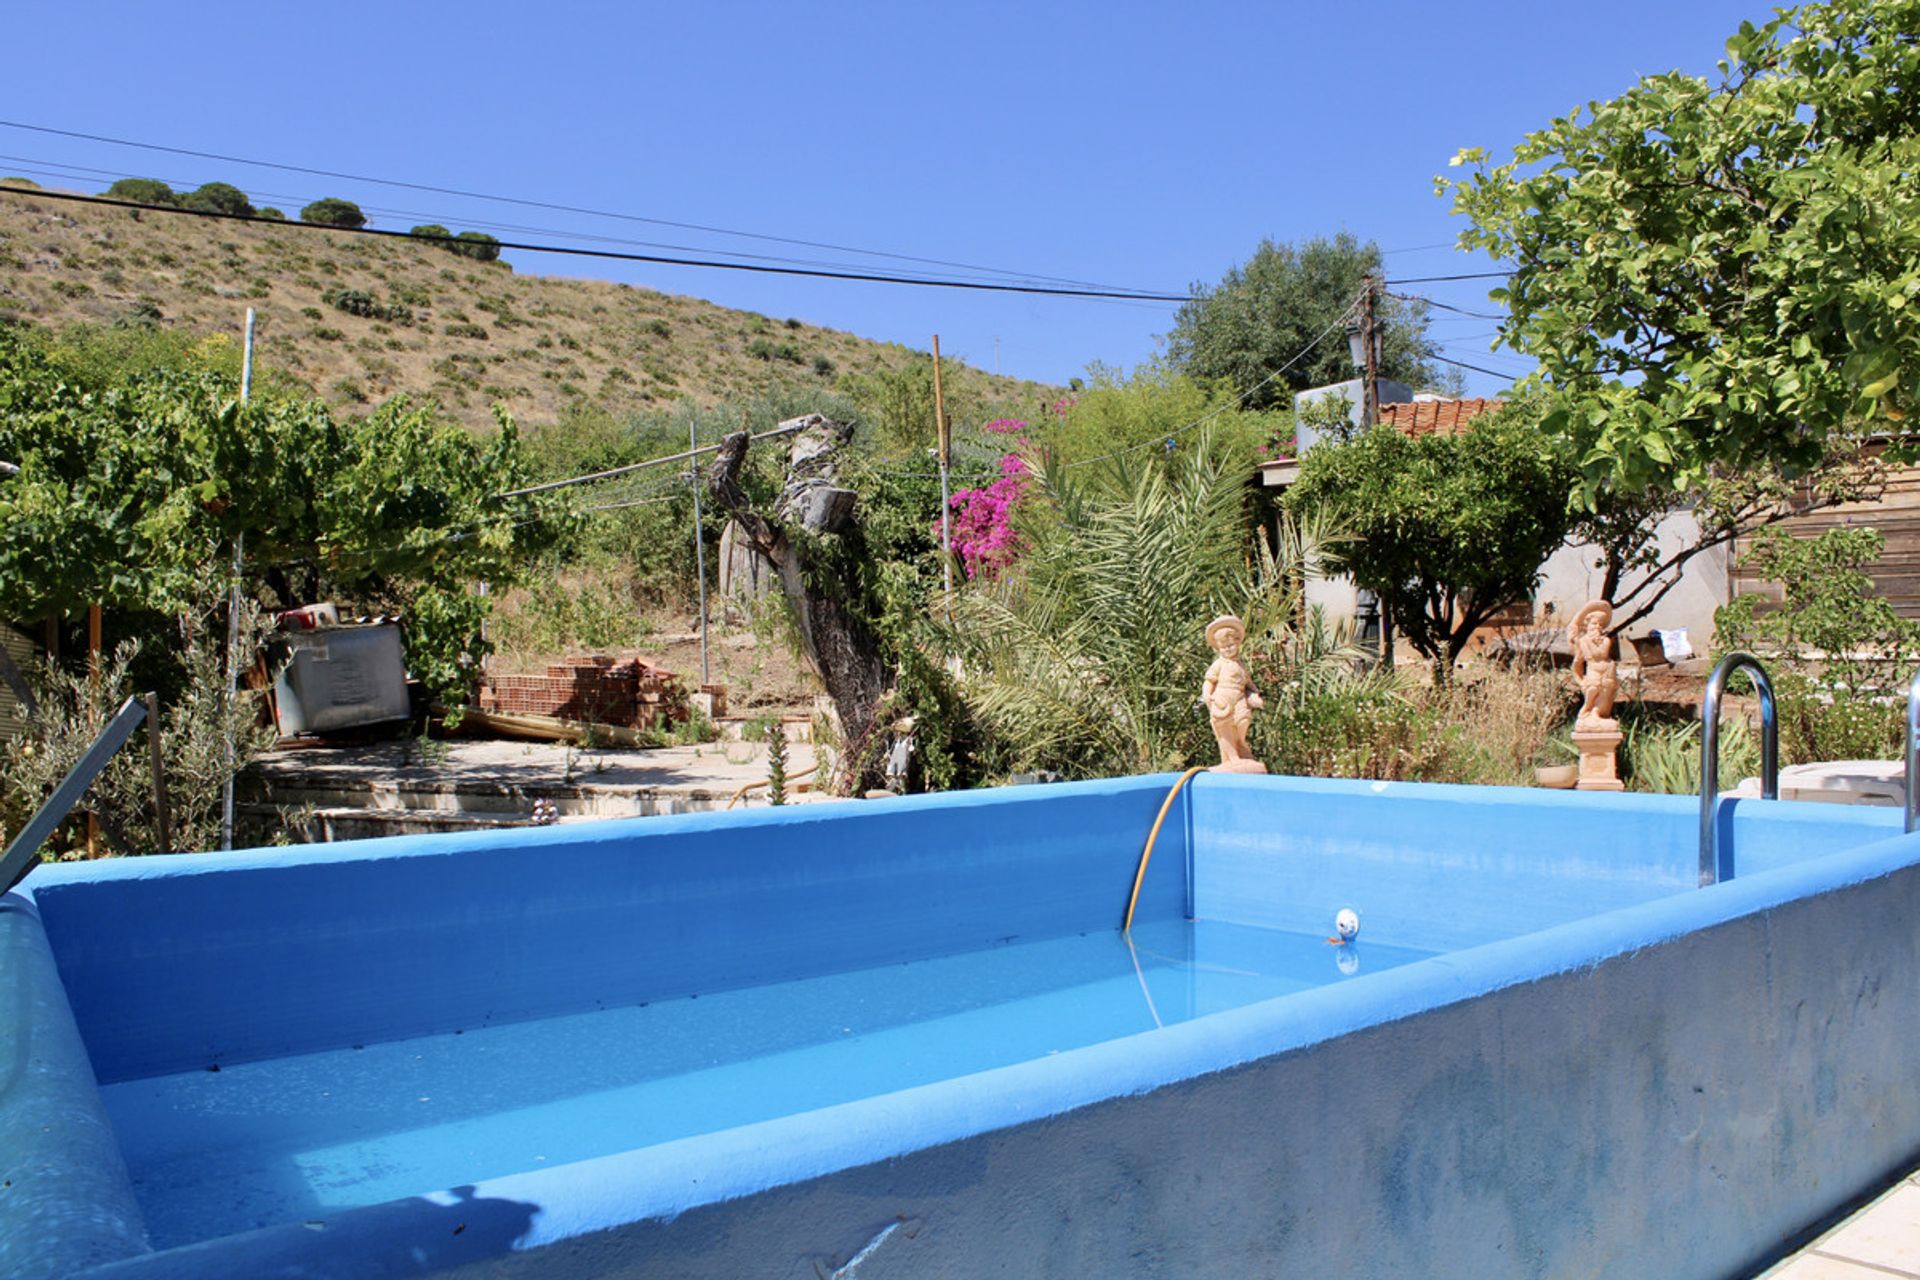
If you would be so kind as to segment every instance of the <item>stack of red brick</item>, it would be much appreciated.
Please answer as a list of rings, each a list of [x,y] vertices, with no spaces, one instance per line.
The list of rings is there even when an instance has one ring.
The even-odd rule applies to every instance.
[[[658,728],[687,718],[690,705],[687,690],[676,675],[637,659],[617,660],[609,656],[574,657],[548,666],[545,675],[492,675],[482,680],[478,704],[482,711],[513,715],[534,715],[638,729]]]

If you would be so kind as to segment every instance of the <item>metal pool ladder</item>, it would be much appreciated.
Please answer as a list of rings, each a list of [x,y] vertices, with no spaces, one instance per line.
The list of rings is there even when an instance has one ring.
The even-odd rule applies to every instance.
[[[1904,778],[1905,788],[1904,811],[1904,830],[1910,834],[1920,826],[1920,785],[1920,671],[1916,671],[1910,683],[1907,706],[1904,752]]]
[[[1774,694],[1765,669],[1754,655],[1742,651],[1729,654],[1715,666],[1707,681],[1702,703],[1699,882],[1702,887],[1734,877],[1731,852],[1723,860],[1718,846],[1715,821],[1719,789],[1718,728],[1720,702],[1729,677],[1736,669],[1747,668],[1761,698],[1762,750],[1761,775],[1762,799],[1778,800],[1778,726]],[[1909,830],[1913,821],[1913,799],[1911,779],[1915,770],[1913,728],[1920,706],[1910,694],[1908,758],[1909,790]],[[1916,674],[1914,692],[1920,692],[1920,674]]]

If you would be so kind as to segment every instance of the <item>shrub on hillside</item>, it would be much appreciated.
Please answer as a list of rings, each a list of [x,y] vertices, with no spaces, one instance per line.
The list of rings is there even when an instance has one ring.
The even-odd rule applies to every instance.
[[[312,202],[301,210],[300,221],[310,224],[357,229],[367,225],[367,219],[355,203],[343,199],[328,197]]]
[[[184,208],[230,215],[249,217],[254,216],[255,210],[244,193],[232,185],[221,182],[209,182],[177,198],[177,203]]]
[[[477,261],[487,262],[496,261],[501,253],[498,239],[485,233],[474,231],[462,231],[455,239],[459,242],[445,246],[454,253]]]
[[[109,198],[159,206],[176,206],[179,201],[176,194],[167,183],[156,179],[144,178],[124,178],[114,182],[104,194]]]
[[[256,216],[263,219],[284,221],[286,216],[283,211],[275,207],[268,206],[259,209]]]
[[[453,233],[445,226],[438,224],[421,224],[410,228],[409,236],[424,238],[444,238],[451,237]]]

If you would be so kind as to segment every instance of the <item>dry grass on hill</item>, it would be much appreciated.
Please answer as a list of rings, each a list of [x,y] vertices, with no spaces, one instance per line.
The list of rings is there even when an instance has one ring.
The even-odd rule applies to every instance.
[[[705,406],[789,387],[830,387],[842,376],[902,366],[918,353],[801,322],[732,310],[697,299],[600,281],[517,275],[509,265],[463,259],[432,243],[360,236],[291,224],[242,223],[29,198],[0,194],[0,313],[56,328],[75,322],[103,325],[156,322],[205,334],[239,335],[249,305],[258,312],[258,357],[263,366],[290,374],[336,405],[372,404],[398,392],[436,396],[451,415],[476,427],[489,423],[489,405],[501,403],[526,425],[550,421],[571,403],[591,403],[619,414],[683,399]],[[981,399],[1034,398],[1048,390],[1036,384],[974,374]]]

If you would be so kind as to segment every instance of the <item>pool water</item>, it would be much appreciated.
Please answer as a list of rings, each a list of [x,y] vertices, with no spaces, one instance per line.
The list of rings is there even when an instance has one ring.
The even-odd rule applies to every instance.
[[[1112,931],[1030,942],[852,972],[548,1018],[118,1082],[101,1089],[156,1249],[754,1123],[1038,1058],[1415,961],[1433,953],[1366,942],[1331,947],[1324,938],[1214,922],[1173,921],[1139,925],[1129,941]]]

